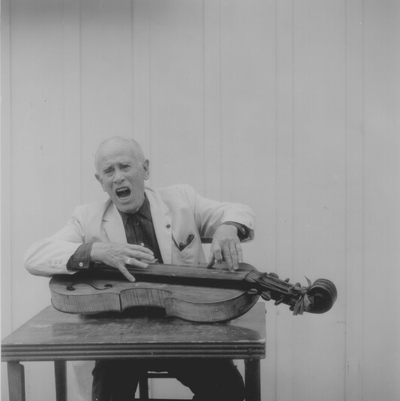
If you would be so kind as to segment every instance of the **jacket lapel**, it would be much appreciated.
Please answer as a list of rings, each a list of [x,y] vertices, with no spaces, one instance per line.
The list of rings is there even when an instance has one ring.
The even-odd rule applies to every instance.
[[[105,230],[110,241],[111,242],[127,243],[125,231],[123,224],[122,218],[120,214],[114,204],[110,200],[110,203],[103,217],[103,226]]]

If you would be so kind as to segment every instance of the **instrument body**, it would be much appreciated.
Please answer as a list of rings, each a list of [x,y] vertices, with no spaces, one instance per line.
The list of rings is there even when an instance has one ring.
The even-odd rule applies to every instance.
[[[172,316],[195,322],[216,322],[227,321],[241,316],[254,306],[261,295],[264,300],[274,299],[276,304],[285,303],[297,314],[307,311],[313,313],[322,313],[330,309],[336,299],[336,288],[329,280],[318,280],[313,286],[306,288],[280,280],[274,274],[260,273],[252,265],[241,263],[238,271],[230,272],[225,264],[212,268],[155,264],[143,269],[129,266],[129,271],[137,278],[134,283],[128,282],[120,275],[119,271],[106,266],[87,270],[71,275],[55,275],[50,281],[50,287],[53,307],[61,312],[88,314],[107,312],[122,312],[129,308],[142,306],[163,308],[168,316]]]

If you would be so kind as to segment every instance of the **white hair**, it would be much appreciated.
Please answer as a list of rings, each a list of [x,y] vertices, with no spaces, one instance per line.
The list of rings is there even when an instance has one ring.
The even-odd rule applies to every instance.
[[[139,163],[143,163],[146,159],[143,151],[139,143],[132,138],[126,137],[115,136],[107,139],[100,143],[95,155],[95,165],[97,172],[98,170],[98,164],[99,152],[102,147],[107,144],[111,142],[117,142],[131,146],[134,157]]]

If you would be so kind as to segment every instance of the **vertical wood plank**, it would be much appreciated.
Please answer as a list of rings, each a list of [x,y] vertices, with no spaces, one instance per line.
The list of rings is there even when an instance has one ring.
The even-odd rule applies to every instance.
[[[293,138],[295,131],[293,124],[293,26],[293,4],[292,0],[277,1],[277,62],[277,128],[276,149],[277,155],[276,159],[277,167],[276,192],[276,209],[277,221],[276,225],[277,247],[277,272],[284,279],[293,277],[293,162],[294,158],[293,149]],[[277,374],[276,390],[278,400],[293,400],[293,371],[292,367],[293,355],[293,320],[289,318],[287,313],[278,313],[276,325],[277,335]]]
[[[273,17],[270,25],[268,18],[269,5],[257,0],[244,3],[240,1],[222,1],[221,19],[221,73],[222,131],[223,151],[222,180],[221,184],[224,197],[228,200],[245,201],[254,189],[254,181],[259,177],[259,173],[264,170],[264,163],[268,162],[265,156],[269,149],[269,138],[274,137],[275,119],[275,85],[274,81],[275,71],[275,62],[268,57],[268,50],[275,50],[275,23]],[[253,198],[254,206],[259,202],[264,204],[262,198]],[[240,179],[247,172],[251,172],[251,179]],[[246,169],[238,161],[244,161]],[[239,180],[241,184],[239,188],[237,184]]]
[[[12,285],[14,290],[12,306],[17,325],[21,324],[41,308],[49,302],[48,288],[46,280],[39,280],[28,274],[23,267],[23,253],[35,241],[48,236],[53,233],[65,223],[65,193],[64,180],[65,172],[63,160],[64,152],[64,101],[63,90],[64,86],[63,51],[63,10],[60,3],[42,1],[34,2],[18,0],[12,3],[11,44],[12,48],[11,69],[11,84],[12,90],[11,107],[12,129],[11,168],[13,184],[10,193],[12,200],[11,218],[13,270],[14,274]],[[34,299],[35,303],[25,301]]]
[[[79,74],[79,61],[74,55],[79,49],[79,9],[73,8],[80,2],[26,1],[18,0],[12,2],[11,23],[11,45],[12,51],[10,84],[12,89],[11,108],[11,124],[12,132],[11,162],[12,186],[9,193],[12,200],[11,211],[11,244],[13,276],[12,281],[13,295],[11,304],[16,326],[20,325],[49,303],[48,280],[31,276],[23,267],[23,256],[27,248],[35,241],[50,235],[63,226],[80,196],[79,135],[79,92],[80,82],[75,82]],[[32,399],[54,399],[54,382],[51,377],[53,367],[46,363],[40,364],[40,370],[35,363],[27,365],[27,392]],[[42,377],[47,377],[48,387],[42,384]],[[68,92],[65,98],[64,89]]]
[[[346,323],[346,359],[345,400],[358,401],[363,400],[362,379],[362,352],[363,322],[363,214],[363,98],[363,16],[362,1],[353,0],[346,2],[346,150],[346,265],[346,295]]]
[[[146,157],[150,159],[150,179],[148,183],[151,184],[153,165],[151,142],[150,108],[151,104],[150,93],[150,55],[151,51],[149,14],[151,9],[149,2],[145,0],[133,0],[132,15],[133,71],[132,69],[133,81],[132,93],[133,99],[133,136],[141,145]]]
[[[11,167],[11,150],[12,146],[11,123],[11,70],[10,66],[11,62],[10,13],[10,0],[2,1],[1,16],[1,47],[2,51],[1,64],[1,95],[2,99],[1,104],[1,176],[2,187],[1,208],[1,264],[2,268],[1,293],[1,302],[2,310],[1,317],[2,335],[8,335],[12,329],[12,317],[11,310],[12,296],[11,292],[12,274],[12,269],[11,246],[12,242],[11,227],[11,210],[12,206],[11,191],[12,176]]]
[[[162,0],[151,2],[151,29],[150,33],[151,49],[150,59],[151,91],[151,139],[152,155],[156,167],[153,171],[153,185],[157,187],[180,183],[186,183],[190,184],[201,193],[204,193],[204,40],[203,2],[188,2],[184,0],[173,0],[166,2]]]
[[[82,203],[81,160],[81,66],[80,54],[81,52],[80,29],[80,0],[63,0],[63,67],[64,79],[63,92],[64,100],[63,127],[64,173],[63,177],[64,183],[64,199],[65,205],[63,217],[65,221],[69,218],[75,206]]]
[[[363,238],[364,242],[363,275],[363,356],[363,395],[367,401],[379,399],[396,400],[400,397],[399,375],[400,371],[400,316],[398,307],[400,300],[398,285],[400,278],[400,209],[400,124],[399,120],[400,110],[400,5],[398,1],[388,0],[383,3],[375,0],[364,0],[363,5],[364,17],[363,90],[364,121],[363,162],[363,203],[364,211]],[[384,283],[385,290],[376,292],[377,282]]]
[[[13,239],[11,228],[11,211],[12,207],[11,188],[12,178],[11,167],[11,149],[12,145],[11,126],[11,49],[10,26],[11,22],[10,7],[10,0],[6,0],[1,3],[1,48],[2,52],[1,63],[1,165],[1,254],[1,327],[2,337],[11,333],[13,327],[12,322],[13,317],[12,310],[12,262],[11,247]],[[8,394],[8,382],[6,374],[1,374],[1,399],[7,400]],[[6,365],[2,363],[1,370],[6,371]]]
[[[133,131],[132,66],[132,39],[132,0],[103,1],[99,0],[80,1],[81,34],[81,107],[82,155],[81,159],[82,167],[82,203],[101,201],[106,198],[99,184],[94,177],[94,154],[100,142],[109,137],[118,135],[123,136],[132,136]]]
[[[293,222],[293,138],[294,134],[293,119],[293,4],[292,0],[284,0],[277,3],[277,108],[277,174],[279,179],[277,181],[277,213],[278,217],[277,230],[277,244],[278,248],[277,253],[278,256],[277,263],[278,272],[281,269],[286,269],[287,273],[291,273],[293,262],[292,236]]]
[[[204,158],[204,186],[205,190],[204,195],[212,199],[221,200],[221,149],[222,145],[221,138],[221,2],[213,0],[205,0],[204,3]]]
[[[64,0],[62,4],[63,40],[62,44],[64,84],[63,88],[64,108],[63,130],[64,156],[63,160],[64,172],[64,201],[63,214],[65,223],[69,218],[75,206],[82,204],[82,156],[81,103],[81,33],[80,0]],[[54,363],[56,400],[67,400],[67,393],[76,398],[79,391],[74,370],[76,362],[71,363],[71,370],[70,375],[72,380],[67,381],[67,375],[66,362],[60,361]],[[90,369],[87,369],[86,375],[90,375]],[[83,377],[78,378],[83,381]]]
[[[276,96],[276,48],[277,44],[276,29],[276,2],[256,1],[221,1],[221,184],[221,199],[250,205],[256,214],[256,236],[254,242],[243,245],[244,260],[252,264],[262,271],[275,271],[277,258],[276,231],[276,185],[277,173],[276,132],[277,126],[276,115],[277,111]],[[262,387],[262,397],[275,399],[276,377],[276,343],[277,339],[276,322],[276,310],[273,305],[267,305],[268,313],[267,317],[268,357],[262,363],[263,376]]]
[[[221,145],[221,199],[249,204],[256,213],[258,228],[256,242],[246,245],[246,256],[252,258],[247,260],[260,268],[270,270],[275,269],[276,248],[275,217],[276,141],[276,62],[274,57],[276,45],[275,16],[275,3],[258,1],[245,2],[238,1],[221,1]],[[264,250],[260,253],[255,250],[256,245]]]
[[[304,275],[314,280],[319,277],[329,278],[337,285],[340,295],[345,284],[346,226],[345,222],[346,206],[345,98],[346,94],[345,79],[345,3],[311,1],[293,2],[294,42],[293,46],[294,80],[293,97],[294,101],[293,118],[295,130],[293,146],[294,151],[293,200],[293,259],[296,264],[296,273],[291,279],[304,283]],[[345,356],[345,300],[340,296],[335,306],[328,314],[320,315],[317,320],[309,314],[293,321],[293,373],[292,390],[298,399],[327,400],[336,401],[339,394],[344,394]]]

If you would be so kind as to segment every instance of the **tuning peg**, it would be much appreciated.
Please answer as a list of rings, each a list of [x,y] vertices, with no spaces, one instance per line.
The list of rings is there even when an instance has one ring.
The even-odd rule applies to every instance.
[[[247,294],[252,295],[256,295],[258,294],[258,290],[256,288],[252,288],[248,290],[247,293]]]
[[[283,294],[277,301],[275,301],[274,305],[276,305],[276,306],[282,303],[285,297]]]
[[[269,276],[279,279],[279,278],[278,274],[277,274],[273,272],[269,273]]]
[[[290,278],[287,278],[283,281],[287,283],[290,281]]]
[[[272,297],[271,293],[269,291],[265,291],[261,293],[262,300],[263,299],[267,301],[270,301]]]

